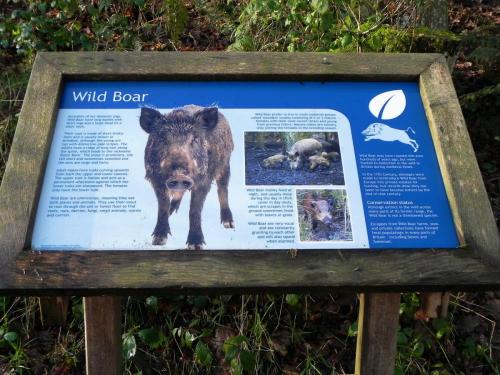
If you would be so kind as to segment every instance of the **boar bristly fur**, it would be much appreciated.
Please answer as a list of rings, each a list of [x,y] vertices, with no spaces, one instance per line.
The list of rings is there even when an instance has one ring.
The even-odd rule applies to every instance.
[[[228,186],[230,174],[229,162],[233,146],[232,136],[227,119],[214,107],[206,108],[191,105],[162,114],[155,109],[141,108],[140,125],[149,135],[145,151],[146,178],[151,182],[158,201],[158,212],[157,223],[152,235],[154,245],[162,245],[166,243],[167,237],[170,233],[169,216],[178,210],[184,192],[191,190],[189,217],[190,228],[187,240],[188,249],[201,249],[205,242],[201,226],[201,214],[205,200],[213,180],[217,183],[221,220],[225,228],[234,228],[233,218],[228,203]]]

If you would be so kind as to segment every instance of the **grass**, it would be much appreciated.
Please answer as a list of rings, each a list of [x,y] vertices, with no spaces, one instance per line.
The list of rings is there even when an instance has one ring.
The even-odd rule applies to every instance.
[[[356,310],[356,300],[354,296],[333,296],[321,297],[290,295],[274,296],[270,295],[250,296],[245,295],[212,297],[198,296],[150,297],[143,299],[128,297],[123,304],[124,313],[123,338],[125,372],[129,374],[146,373],[160,373],[166,370],[170,373],[216,373],[220,371],[238,372],[238,368],[257,373],[281,374],[284,366],[294,373],[311,373],[315,368],[324,373],[343,373],[344,369],[352,371],[353,350],[355,337],[346,335],[348,327],[355,323],[347,320],[350,313]],[[0,350],[0,370],[12,370],[18,373],[25,371],[37,373],[57,369],[70,369],[75,372],[82,371],[83,353],[81,299],[73,298],[68,326],[64,330],[59,327],[41,327],[37,301],[33,298],[18,298],[6,302],[11,308],[6,312],[10,319],[2,323],[18,335],[18,342],[7,350]]]
[[[126,298],[123,304],[123,338],[124,372],[128,374],[171,373],[196,374],[238,373],[242,368],[246,373],[287,374],[348,374],[353,372],[356,333],[357,300],[354,295],[342,294],[317,296],[288,294],[282,295],[189,296]],[[495,295],[486,293],[473,295],[457,294],[451,296],[450,310],[447,317],[426,321],[415,319],[415,314],[421,306],[417,293],[402,294],[396,374],[498,374],[500,370],[498,359],[498,330],[492,309],[495,304]],[[0,338],[0,371],[16,373],[82,373],[84,369],[83,317],[81,309],[81,298],[72,298],[67,327],[42,327],[37,298],[13,298],[1,297],[0,301],[2,334]]]

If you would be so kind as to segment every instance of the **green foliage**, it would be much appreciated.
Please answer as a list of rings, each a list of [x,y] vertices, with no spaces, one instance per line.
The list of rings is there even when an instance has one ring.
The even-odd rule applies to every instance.
[[[498,32],[498,26],[494,25],[485,25],[469,32],[465,34],[462,40],[462,49],[466,52],[467,57],[471,59],[482,66],[487,69],[491,69],[500,62],[500,54],[499,50],[500,40],[500,36]]]
[[[146,306],[147,306],[152,309],[155,314],[158,310],[158,298],[155,296],[151,296],[146,298]]]
[[[498,125],[500,120],[500,113],[498,109],[500,106],[500,83],[496,84],[490,85],[464,95],[459,98],[463,113],[467,123],[472,131],[473,140],[476,150],[480,167],[483,172],[492,176],[484,179],[489,188],[494,191],[500,191],[500,179],[494,175],[500,170],[500,159],[486,155],[488,150],[498,150],[500,146],[500,134]]]
[[[166,338],[161,330],[157,327],[151,327],[139,331],[138,334],[139,338],[148,346],[152,349],[156,349],[162,346],[166,342]]]
[[[407,375],[418,374],[433,374],[437,375],[460,374],[466,374],[460,370],[466,364],[471,368],[474,363],[487,368],[484,373],[498,373],[499,365],[492,358],[490,354],[490,347],[471,337],[465,338],[458,348],[454,343],[459,342],[458,332],[462,327],[456,326],[458,313],[455,309],[455,300],[451,300],[452,306],[446,318],[435,318],[428,322],[415,319],[415,314],[420,306],[418,297],[416,293],[407,293],[402,295],[402,300],[400,312],[400,326],[397,336],[397,353],[395,374],[403,374]]]
[[[476,343],[472,338],[468,337],[463,341],[461,348],[461,352],[465,360],[470,361],[477,360],[478,358],[482,360],[488,365],[490,370],[492,374],[500,374],[500,364],[491,357],[490,353],[490,349],[488,345]]]
[[[478,90],[464,95],[460,97],[460,104],[462,108],[466,115],[479,115],[482,110],[483,112],[485,108],[492,108],[495,112],[495,109],[500,107],[500,83],[495,85],[487,86]]]
[[[202,341],[201,340],[197,342],[195,349],[195,357],[196,361],[205,367],[209,368],[212,364],[213,360],[213,356],[210,350],[206,344]]]
[[[167,18],[166,24],[168,32],[173,40],[177,40],[180,36],[184,30],[187,24],[188,20],[188,13],[186,8],[181,0],[165,0],[162,8],[163,12]]]
[[[328,42],[333,39],[335,32],[333,25],[333,14],[329,8],[328,2],[324,0],[314,1],[294,0],[290,1],[278,0],[265,1],[261,0],[250,0],[239,17],[240,24],[235,32],[235,41],[230,49],[247,51],[256,50],[286,51],[307,50],[328,50],[329,46]]]
[[[334,302],[337,297],[319,298],[294,294],[280,296],[222,296],[197,298],[180,296],[139,299],[129,298],[125,306],[125,332],[122,337],[122,348],[126,374],[136,374],[148,369],[168,368],[169,373],[213,373],[216,365],[224,371],[236,374],[251,373],[281,373],[283,361],[294,361],[297,374],[312,374],[337,373],[350,370],[358,324],[342,312],[347,306],[341,307]],[[474,366],[479,364],[492,373],[498,373],[498,364],[490,356],[490,347],[482,341],[472,337],[461,342],[457,338],[457,312],[452,308],[449,318],[433,320],[429,323],[414,320],[414,315],[420,305],[417,293],[402,294],[400,317],[401,327],[398,333],[398,352],[396,374],[460,374],[460,362]],[[15,310],[16,302],[28,300],[0,298],[0,314],[11,318],[0,321],[0,363],[8,363],[8,369],[21,369],[31,364],[28,354],[32,355],[32,348],[28,350],[24,328],[7,323],[13,320],[14,313],[5,314],[6,309]],[[61,358],[70,370],[81,367],[83,341],[81,337],[71,346],[64,342],[55,345],[65,345]],[[70,327],[83,327],[72,314]],[[81,303],[81,299],[75,297],[71,302],[77,306]],[[51,360],[58,364],[55,350],[51,355]],[[220,306],[226,307],[222,316],[218,315]],[[333,358],[342,358],[342,368]],[[149,306],[154,299],[156,312]],[[61,335],[60,330],[56,329],[55,336]],[[457,348],[450,351],[456,341]]]
[[[137,348],[137,346],[134,334],[132,332],[128,332],[122,335],[122,354],[124,359],[128,360],[135,356]]]
[[[396,361],[396,373],[407,374],[410,368],[417,368],[423,369],[428,365],[427,361],[424,357],[425,351],[430,348],[429,344],[428,337],[423,335],[411,327],[406,327],[399,330],[397,336],[397,349],[398,349]]]
[[[399,313],[401,317],[407,321],[413,320],[414,317],[417,310],[420,306],[420,300],[417,293],[403,293],[401,300]]]
[[[248,339],[242,335],[231,337],[224,341],[223,349],[225,354],[225,361],[230,364],[231,369],[233,374],[238,375],[242,375],[244,370],[250,373],[254,371],[255,365],[255,357],[253,353],[247,349],[248,347]]]
[[[417,13],[410,9],[416,9],[419,1],[407,1],[405,7],[390,8],[377,2],[357,1],[318,0],[314,1],[298,0],[287,1],[283,0],[249,0],[239,19],[240,23],[235,32],[235,40],[230,49],[241,51],[289,51],[372,52],[429,52],[440,51],[444,48],[456,45],[459,39],[455,34],[445,31],[440,31],[422,27],[415,28],[415,19],[404,27],[398,26],[398,22],[390,21]]]
[[[413,52],[433,52],[442,53],[446,51],[450,54],[455,53],[459,47],[459,44],[461,40],[460,36],[451,32],[444,30],[437,30],[426,27],[418,27],[414,29],[414,47]]]
[[[23,64],[19,64],[17,67],[0,69],[0,180],[3,176],[4,170],[14,133],[18,115],[21,109],[22,101],[29,77],[29,69]],[[1,48],[0,55],[1,57]]]
[[[3,329],[5,328],[0,328],[0,346],[5,347],[7,343],[8,344],[14,348],[15,348],[18,342],[18,334],[14,331],[10,331]]]
[[[6,320],[5,323],[0,328],[0,354],[2,351],[6,351],[8,355],[7,354],[8,361],[11,367],[21,369],[23,368],[27,360],[27,356],[22,346],[21,340],[18,333],[13,330],[8,328]]]
[[[358,334],[358,322],[356,321],[349,325],[348,331],[347,334],[348,337],[356,337]]]
[[[180,340],[180,346],[184,348],[191,348],[193,343],[196,339],[197,337],[189,331],[189,330],[182,327],[177,327],[172,330],[172,334],[175,338],[179,338]]]
[[[286,297],[286,301],[289,305],[293,307],[297,307],[300,306],[300,295],[296,294],[287,294]]]
[[[427,358],[429,354],[437,349],[441,345],[440,340],[447,339],[452,330],[449,321],[444,319],[434,319],[429,328],[427,323],[415,320],[416,313],[420,307],[420,300],[417,293],[404,293],[402,297],[400,308],[401,325],[397,334],[397,344],[398,352],[396,362],[395,374],[410,374],[431,373],[432,364],[428,362]]]
[[[78,322],[83,322],[83,315],[84,317],[83,310],[83,302],[81,297],[73,297],[72,300],[71,309],[74,319]]]
[[[6,2],[16,7],[12,11],[0,14],[0,46],[6,49],[16,49],[17,53],[23,55],[31,55],[36,51],[87,50],[109,50],[160,49],[171,48],[183,33],[189,18],[187,9],[181,0],[164,0],[160,3],[141,0],[125,0],[118,2],[107,0],[99,1],[55,0],[50,2],[34,1],[10,1]]]
[[[315,358],[309,355],[309,352],[303,364],[303,367],[300,373],[300,375],[312,375],[316,374],[317,375],[321,375],[322,373],[319,367]]]
[[[490,66],[496,63],[500,60],[500,51],[498,48],[482,46],[478,46],[469,56],[469,57],[478,63],[484,66]]]

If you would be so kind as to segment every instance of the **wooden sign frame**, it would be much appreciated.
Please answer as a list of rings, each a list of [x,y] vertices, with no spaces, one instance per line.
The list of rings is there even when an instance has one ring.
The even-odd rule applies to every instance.
[[[39,53],[36,57],[0,192],[0,294],[49,295],[80,295],[166,293],[224,293],[305,291],[310,292],[339,290],[363,292],[397,292],[413,290],[439,290],[498,289],[500,285],[500,238],[445,59],[440,54],[411,54],[231,53],[208,52],[198,53],[63,53]],[[240,80],[309,81],[408,81],[418,82],[445,186],[461,245],[461,249],[343,250],[272,251],[268,250],[236,251],[64,251],[37,252],[30,249],[33,223],[64,82],[71,80],[157,80],[236,81]]]

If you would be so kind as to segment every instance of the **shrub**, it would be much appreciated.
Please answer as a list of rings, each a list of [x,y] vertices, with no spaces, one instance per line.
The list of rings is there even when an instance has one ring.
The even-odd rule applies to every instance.
[[[432,52],[441,50],[445,47],[455,46],[459,39],[453,33],[421,27],[417,28],[417,1],[389,1],[380,6],[378,2],[361,1],[350,2],[331,0],[288,0],[250,0],[243,10],[239,19],[240,23],[234,34],[235,40],[231,47],[232,50],[247,51],[324,51],[337,52],[341,51],[376,52]]]
[[[20,55],[29,55],[37,51],[92,50],[133,50],[150,49],[161,50],[171,48],[181,35],[188,21],[188,11],[181,0],[169,0],[146,2],[144,0],[100,1],[55,0],[51,2],[39,1],[8,1],[7,5],[0,16],[0,46],[5,49],[15,49]]]

